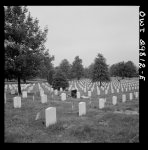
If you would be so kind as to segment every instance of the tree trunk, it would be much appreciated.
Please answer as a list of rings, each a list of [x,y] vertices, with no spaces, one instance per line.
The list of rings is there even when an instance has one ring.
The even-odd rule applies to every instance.
[[[22,94],[21,89],[20,77],[18,75],[18,95],[21,95]]]

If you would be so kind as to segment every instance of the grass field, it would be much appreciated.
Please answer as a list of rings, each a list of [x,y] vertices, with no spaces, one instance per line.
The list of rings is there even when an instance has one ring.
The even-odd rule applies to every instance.
[[[51,93],[45,88],[41,85],[44,90],[44,93],[47,94],[48,102],[44,104],[41,103],[41,100],[37,85],[35,83],[34,89],[29,93],[27,98],[22,98],[22,107],[17,109],[13,107],[13,97],[16,95],[11,95],[9,89],[7,92],[7,101],[5,105],[4,116],[5,130],[4,141],[7,143],[130,143],[139,142],[139,115],[137,114],[116,113],[116,111],[123,110],[124,113],[127,110],[139,112],[139,98],[137,99],[134,97],[130,102],[129,97],[129,91],[125,93],[127,97],[127,101],[123,104],[121,100],[122,92],[112,94],[109,92],[106,96],[101,90],[101,95],[97,96],[95,89],[93,94],[92,92],[91,104],[89,103],[89,99],[76,99],[68,97],[66,101],[61,101],[60,96],[56,96],[52,97]],[[56,107],[57,119],[57,123],[46,128],[45,125],[44,110],[49,107]],[[83,101],[86,102],[86,115],[79,117],[78,112],[78,103]],[[106,101],[105,108],[99,109],[98,105],[99,103],[98,101],[99,97],[106,97]],[[115,95],[119,98],[116,106],[112,105],[112,96]],[[37,120],[35,120],[36,116],[38,112],[41,112],[41,117]],[[72,110],[72,103],[74,104],[74,108]],[[34,95],[35,99],[33,102],[33,96]],[[137,90],[132,90],[130,92],[133,92]],[[86,92],[82,94],[87,95]]]

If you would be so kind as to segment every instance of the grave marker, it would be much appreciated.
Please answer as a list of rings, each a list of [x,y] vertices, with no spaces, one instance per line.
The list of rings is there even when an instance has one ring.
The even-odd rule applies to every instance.
[[[27,98],[27,91],[23,91],[22,93],[22,97],[25,98]]]
[[[99,109],[105,108],[104,107],[105,99],[104,98],[100,98],[99,101]]]
[[[88,96],[91,97],[91,91],[88,91]]]
[[[47,103],[47,96],[48,95],[44,94],[42,95],[41,96],[41,102],[43,103]]]
[[[19,96],[17,96],[13,98],[14,109],[15,108],[21,108],[21,97]]]
[[[124,93],[122,96],[122,102],[125,102],[126,100],[126,95]]]
[[[86,103],[84,102],[80,102],[79,105],[79,116],[85,115],[86,113]]]
[[[80,92],[77,92],[77,98],[80,98]]]
[[[57,122],[56,117],[56,108],[54,107],[50,107],[46,109],[45,112],[45,117],[46,127],[48,127],[48,126],[56,123]]]
[[[113,96],[112,99],[112,104],[115,105],[117,104],[117,96]]]
[[[61,93],[61,100],[64,101],[66,100],[66,93]]]
[[[133,93],[129,93],[129,99],[132,100],[133,98]]]

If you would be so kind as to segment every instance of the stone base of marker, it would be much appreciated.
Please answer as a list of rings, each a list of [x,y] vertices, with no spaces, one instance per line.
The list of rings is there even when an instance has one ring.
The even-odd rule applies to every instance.
[[[21,108],[21,97],[19,96],[17,96],[13,98],[14,109],[15,108]]]
[[[48,126],[55,124],[57,122],[56,115],[56,108],[54,107],[50,107],[46,109],[45,112],[45,121],[46,127],[50,127]]]
[[[112,104],[115,105],[117,104],[117,96],[113,96],[112,99]]]
[[[79,105],[79,116],[85,115],[86,113],[86,103],[84,102],[80,102]]]
[[[99,109],[105,108],[104,107],[105,103],[105,99],[104,98],[100,98],[99,101]]]

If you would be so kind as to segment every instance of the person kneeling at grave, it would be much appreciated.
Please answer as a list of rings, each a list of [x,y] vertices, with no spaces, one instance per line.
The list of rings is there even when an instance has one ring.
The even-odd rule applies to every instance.
[[[76,98],[77,96],[77,90],[75,89],[73,90],[71,90],[71,97]]]

